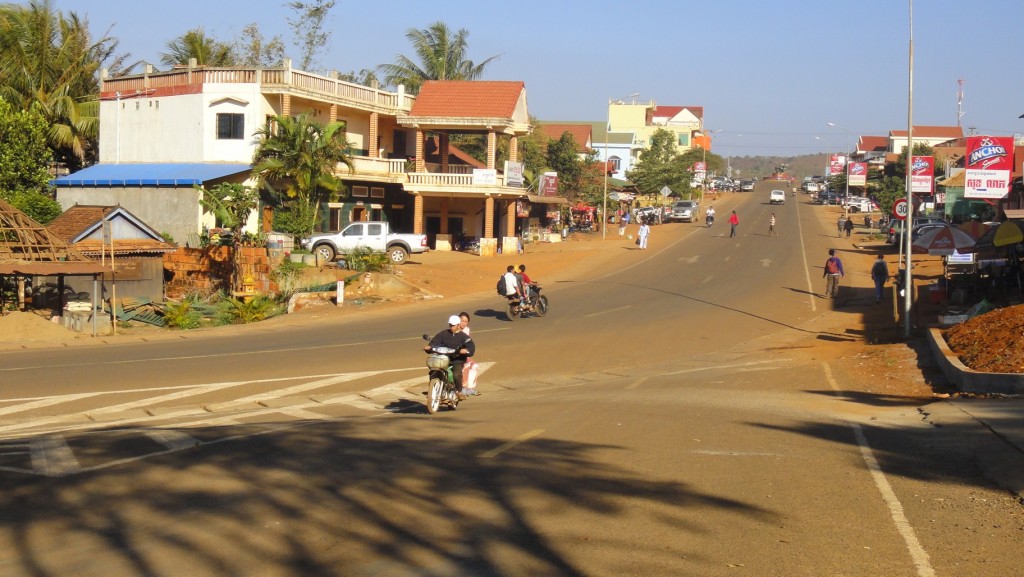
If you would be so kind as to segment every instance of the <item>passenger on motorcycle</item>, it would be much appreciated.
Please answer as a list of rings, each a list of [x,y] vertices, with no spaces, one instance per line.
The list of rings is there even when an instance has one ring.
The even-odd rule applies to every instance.
[[[713,224],[715,216],[715,211],[713,206],[709,206],[706,212],[706,225],[709,226]]]
[[[449,355],[454,383],[460,400],[464,400],[466,396],[463,392],[463,368],[467,359],[475,354],[475,345],[470,336],[461,331],[461,320],[459,316],[453,315],[448,318],[448,328],[439,332],[424,346],[424,350],[429,354],[434,347],[447,347],[458,352]]]
[[[505,295],[507,299],[511,301],[521,298],[520,277],[516,274],[514,265],[508,265],[506,274],[504,272],[505,288]]]
[[[532,286],[533,282],[527,274],[525,264],[520,264],[518,267],[518,272],[517,276],[521,281],[521,293],[525,303],[527,304],[528,308],[532,306],[534,298],[534,294]]]

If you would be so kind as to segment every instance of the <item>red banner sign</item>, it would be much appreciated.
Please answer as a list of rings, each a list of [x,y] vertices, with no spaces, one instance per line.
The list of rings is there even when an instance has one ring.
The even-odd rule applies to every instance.
[[[1010,137],[973,136],[967,138],[964,198],[1003,198],[1010,192],[1010,179],[1014,158],[1014,138]]]
[[[910,176],[911,180],[911,192],[915,194],[932,194],[934,191],[934,158],[931,156],[911,156]]]
[[[867,182],[868,167],[866,162],[850,162],[847,166],[848,174],[847,172],[848,184],[850,186],[866,186]]]
[[[838,175],[843,173],[846,162],[846,158],[844,155],[834,154],[830,156],[828,167],[828,176]]]
[[[541,175],[539,195],[544,196],[558,196],[558,178],[556,172],[546,172]]]

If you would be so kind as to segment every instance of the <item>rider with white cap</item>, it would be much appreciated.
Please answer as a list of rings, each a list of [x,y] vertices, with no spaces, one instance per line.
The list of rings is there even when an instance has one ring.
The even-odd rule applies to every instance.
[[[475,345],[470,336],[461,331],[461,318],[457,315],[453,315],[448,318],[448,328],[435,335],[423,349],[428,352],[434,347],[445,347],[458,351],[450,356],[455,387],[461,400],[467,398],[463,391],[463,366],[468,358],[475,354]]]

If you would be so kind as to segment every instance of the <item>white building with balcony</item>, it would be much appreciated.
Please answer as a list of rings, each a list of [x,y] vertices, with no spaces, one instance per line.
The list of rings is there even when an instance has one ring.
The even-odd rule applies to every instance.
[[[250,182],[250,162],[259,142],[254,135],[272,116],[308,113],[323,122],[343,121],[354,167],[351,172],[342,166],[338,173],[349,188],[343,200],[324,207],[321,228],[332,231],[358,220],[388,220],[395,230],[430,234],[440,248],[447,247],[453,235],[480,238],[482,255],[497,249],[497,239],[517,235],[516,202],[527,198],[527,191],[517,184],[507,185],[496,159],[497,139],[509,139],[510,161],[515,163],[517,137],[529,133],[525,86],[522,82],[425,82],[418,96],[405,95],[403,88],[391,92],[292,69],[288,60],[279,68],[212,68],[193,66],[101,80],[99,164],[56,180],[58,202],[65,208],[78,204],[121,205],[181,243],[214,224],[213,216],[203,212],[194,185],[211,186],[221,182]],[[454,133],[482,134],[488,140],[485,168],[470,169],[448,146],[449,136]],[[265,210],[248,224],[247,230],[271,230],[271,214]],[[436,144],[436,163],[427,164],[430,136]]]

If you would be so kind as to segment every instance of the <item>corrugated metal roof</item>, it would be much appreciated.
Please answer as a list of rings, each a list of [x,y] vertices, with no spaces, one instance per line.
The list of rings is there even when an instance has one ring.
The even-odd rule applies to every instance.
[[[251,164],[186,163],[131,163],[127,164],[98,164],[50,182],[55,186],[60,187],[89,186],[190,186],[251,170]]]

